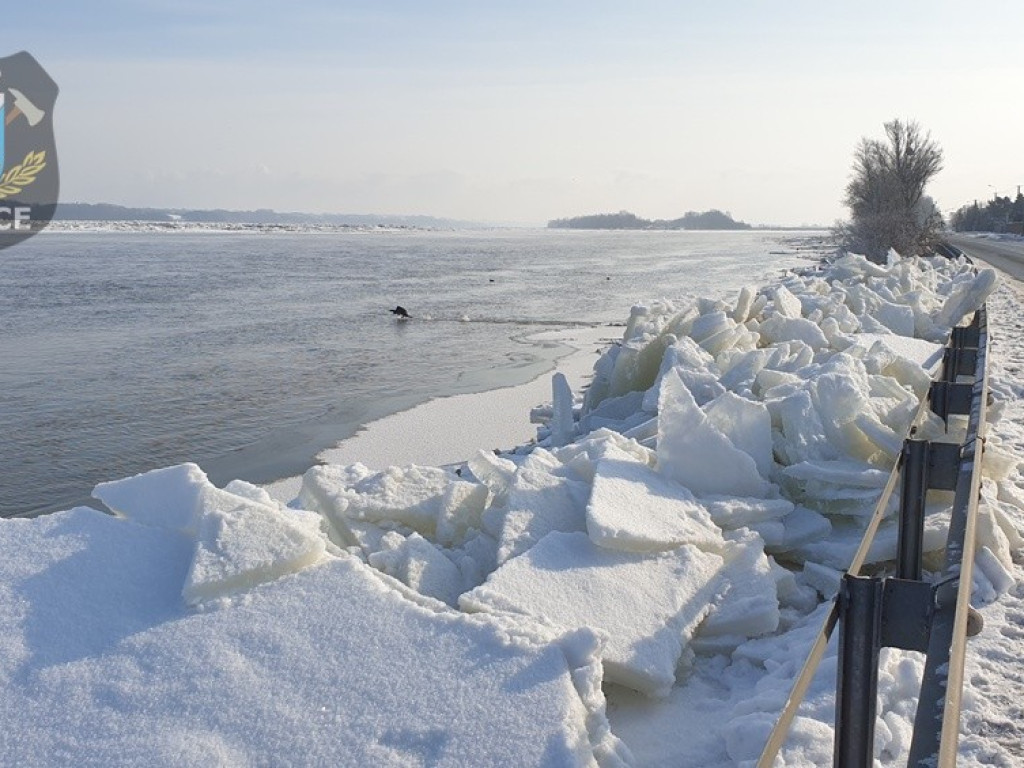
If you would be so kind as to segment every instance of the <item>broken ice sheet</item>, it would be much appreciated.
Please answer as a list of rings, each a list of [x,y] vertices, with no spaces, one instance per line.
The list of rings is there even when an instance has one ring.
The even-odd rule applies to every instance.
[[[754,459],[735,445],[700,409],[686,385],[673,369],[667,373],[662,382],[659,401],[659,430],[657,450],[658,469],[666,476],[687,487],[695,494],[718,494],[760,497],[769,496],[773,486],[762,478]]]
[[[705,509],[686,488],[657,474],[644,463],[605,459],[598,462],[586,518],[587,532],[593,542],[605,548],[637,552],[669,550],[687,542],[706,550],[719,551],[724,543],[720,532]]]
[[[207,487],[213,487],[200,467],[193,463],[185,463],[139,474],[127,478],[98,484],[91,494],[116,514],[146,525],[177,530],[193,535],[196,530],[197,520],[196,513],[200,492]]]
[[[187,603],[194,604],[273,580],[302,569],[318,561],[324,556],[326,541],[320,530],[320,516],[315,513],[296,510],[281,510],[211,487],[201,493],[199,508],[199,527],[195,552],[182,592]]]
[[[598,547],[584,533],[550,533],[526,553],[505,563],[482,585],[460,597],[459,603],[462,610],[525,614],[563,627],[591,627],[608,635],[603,657],[606,679],[652,696],[666,696],[674,683],[677,664],[698,623],[706,615],[719,586],[723,558],[688,545],[667,552],[648,554],[620,552]]]

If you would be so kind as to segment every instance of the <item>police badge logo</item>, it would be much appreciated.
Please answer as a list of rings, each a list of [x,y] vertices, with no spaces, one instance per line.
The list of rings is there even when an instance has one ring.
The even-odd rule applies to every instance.
[[[53,218],[58,200],[59,176],[52,118],[58,87],[33,57],[25,51],[0,59],[0,249],[19,243],[43,229]]]

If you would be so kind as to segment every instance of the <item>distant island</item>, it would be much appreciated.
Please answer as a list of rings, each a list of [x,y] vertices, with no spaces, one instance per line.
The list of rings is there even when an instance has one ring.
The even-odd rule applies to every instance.
[[[548,228],[590,229],[603,229],[698,230],[743,230],[752,228],[750,224],[734,220],[731,215],[716,209],[703,212],[687,212],[680,218],[669,220],[649,220],[641,218],[628,211],[621,211],[617,213],[587,215],[569,218],[555,219],[548,222]]]

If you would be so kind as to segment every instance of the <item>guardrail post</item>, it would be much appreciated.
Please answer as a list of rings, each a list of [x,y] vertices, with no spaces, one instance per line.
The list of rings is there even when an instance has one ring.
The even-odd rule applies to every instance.
[[[840,630],[836,701],[834,757],[834,768],[870,768],[873,764],[873,751],[877,704],[878,654],[881,639],[883,584],[880,579],[853,576],[847,573],[842,580],[839,599],[839,616]]]
[[[920,580],[922,573],[922,559],[926,495],[929,487],[929,441],[909,439],[904,442],[902,456],[900,512],[898,518],[898,544],[896,578],[908,580]]]

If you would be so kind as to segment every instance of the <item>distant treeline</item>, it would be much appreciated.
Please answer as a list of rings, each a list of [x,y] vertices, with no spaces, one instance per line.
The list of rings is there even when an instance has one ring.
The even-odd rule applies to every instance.
[[[362,214],[315,214],[296,212],[279,212],[269,209],[244,210],[136,208],[104,203],[58,203],[54,219],[68,221],[107,221],[182,222],[248,224],[317,224],[346,226],[375,226],[379,225],[427,228],[443,228],[469,226],[468,222],[424,216],[409,216]]]
[[[702,212],[687,212],[680,218],[669,220],[660,219],[654,220],[643,219],[628,211],[622,211],[615,213],[590,215],[552,220],[547,223],[549,228],[594,229],[643,229],[666,230],[675,229],[698,230],[727,230],[750,229],[751,225],[733,219],[730,214],[715,209]]]
[[[1008,196],[1001,197],[997,195],[990,201],[980,206],[976,201],[971,205],[963,206],[952,214],[950,223],[953,229],[958,232],[971,231],[1024,234],[1024,194],[1018,193],[1014,201]]]

